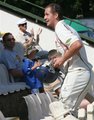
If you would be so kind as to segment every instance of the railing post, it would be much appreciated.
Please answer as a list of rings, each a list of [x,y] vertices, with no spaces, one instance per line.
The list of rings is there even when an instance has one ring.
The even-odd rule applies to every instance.
[[[85,120],[86,116],[86,113],[84,108],[80,108],[78,111],[78,119],[81,120]]]
[[[94,120],[94,114],[93,116],[94,112],[94,109],[93,104],[89,104],[87,107],[87,120]]]

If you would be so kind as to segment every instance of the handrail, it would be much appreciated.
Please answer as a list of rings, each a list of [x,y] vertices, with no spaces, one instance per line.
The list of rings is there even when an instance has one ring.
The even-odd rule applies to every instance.
[[[92,43],[94,44],[94,39],[87,36],[83,34],[79,33],[79,34],[81,38],[86,40],[87,42]]]
[[[45,23],[44,19],[43,18],[31,13],[24,10],[16,7],[7,3],[5,3],[1,1],[0,0],[0,5],[4,7],[6,7],[13,11],[17,12],[32,18],[35,19],[35,22],[42,21],[40,22]]]
[[[21,0],[23,1],[36,7],[40,9],[43,9],[44,11],[44,8],[35,4],[30,2],[26,0]]]
[[[64,19],[66,19],[70,20],[70,26],[72,22],[74,22],[87,28],[93,31],[94,31],[94,29],[83,24],[76,21],[76,20],[63,16]]]

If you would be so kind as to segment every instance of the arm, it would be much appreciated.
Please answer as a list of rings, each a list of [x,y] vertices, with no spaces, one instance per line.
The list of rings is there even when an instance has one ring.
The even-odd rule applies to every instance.
[[[32,44],[34,37],[33,35],[23,44],[25,48],[27,48]]]
[[[40,61],[36,61],[34,65],[31,69],[33,70],[38,67],[41,66],[42,63]]]
[[[39,42],[39,35],[41,34],[42,30],[43,29],[39,28],[36,35],[36,40],[35,40],[38,45]]]
[[[74,42],[65,53],[63,56],[59,57],[54,59],[53,62],[54,67],[57,67],[55,68],[59,67],[65,63],[65,61],[66,61],[74,55],[79,52],[79,51],[83,45],[81,41],[78,40]]]

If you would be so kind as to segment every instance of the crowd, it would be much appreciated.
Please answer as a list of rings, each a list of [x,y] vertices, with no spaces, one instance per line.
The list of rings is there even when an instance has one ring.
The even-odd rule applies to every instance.
[[[56,41],[55,39],[56,47],[58,49],[53,49],[49,51],[44,51],[39,44],[40,37],[39,37],[41,33],[42,35],[42,30],[43,29],[39,28],[35,36],[34,29],[32,29],[30,33],[27,30],[27,22],[26,18],[24,18],[20,19],[17,23],[18,29],[19,27],[19,32],[15,38],[14,37],[11,32],[5,33],[2,38],[2,42],[4,46],[4,48],[1,55],[0,60],[7,68],[9,72],[13,77],[16,83],[17,82],[26,82],[26,83],[30,88],[32,93],[49,91],[53,92],[54,90],[54,94],[58,96],[59,101],[62,102],[62,106],[64,111],[62,111],[62,115],[64,118],[65,114],[65,110],[66,112],[67,110],[69,115],[71,113],[73,116],[76,112],[79,106],[82,107],[86,108],[87,105],[91,102],[86,99],[84,99],[90,86],[91,69],[92,69],[90,64],[88,62],[86,55],[85,49],[80,37],[76,31],[73,28],[63,22],[62,18],[61,9],[59,5],[52,3],[54,4],[49,4],[45,9],[44,18],[47,24],[47,26],[54,30],[56,35]],[[23,46],[24,50],[24,54],[23,57],[19,55],[15,49],[14,50],[15,44],[16,42],[20,42]],[[53,117],[55,117],[54,114]],[[54,103],[53,106],[54,108]],[[52,113],[53,115],[53,110]]]

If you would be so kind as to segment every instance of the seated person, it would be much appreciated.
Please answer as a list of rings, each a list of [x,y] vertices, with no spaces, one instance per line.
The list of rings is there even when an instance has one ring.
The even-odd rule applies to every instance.
[[[34,50],[32,55],[32,50],[29,50],[27,54],[27,58],[24,58],[23,63],[23,65],[22,69],[25,76],[25,80],[28,86],[29,85],[31,89],[31,91],[32,93],[41,92],[39,93],[44,92],[43,85],[43,84],[38,78],[36,72],[37,74],[37,68],[41,66],[41,62],[38,60],[33,60],[35,55],[38,51],[36,48],[35,52]]]
[[[59,77],[58,75],[58,77],[54,82],[50,83],[44,84],[44,90],[47,91],[55,91],[56,95],[60,96],[59,95],[60,91],[62,83],[63,83],[63,78],[64,76],[63,71],[60,75]],[[59,51],[58,53],[56,49],[53,49],[49,51],[48,54],[48,60],[51,62],[54,58],[62,55]]]
[[[16,53],[17,52],[13,50],[15,49],[13,49],[15,45],[15,40],[14,36],[10,33],[5,33],[2,38],[3,40],[4,49],[3,49],[0,60],[1,60],[2,63],[5,64],[5,65],[7,68],[9,72],[14,78],[15,82],[22,82],[23,80],[24,75],[22,71],[22,60],[20,56]]]

